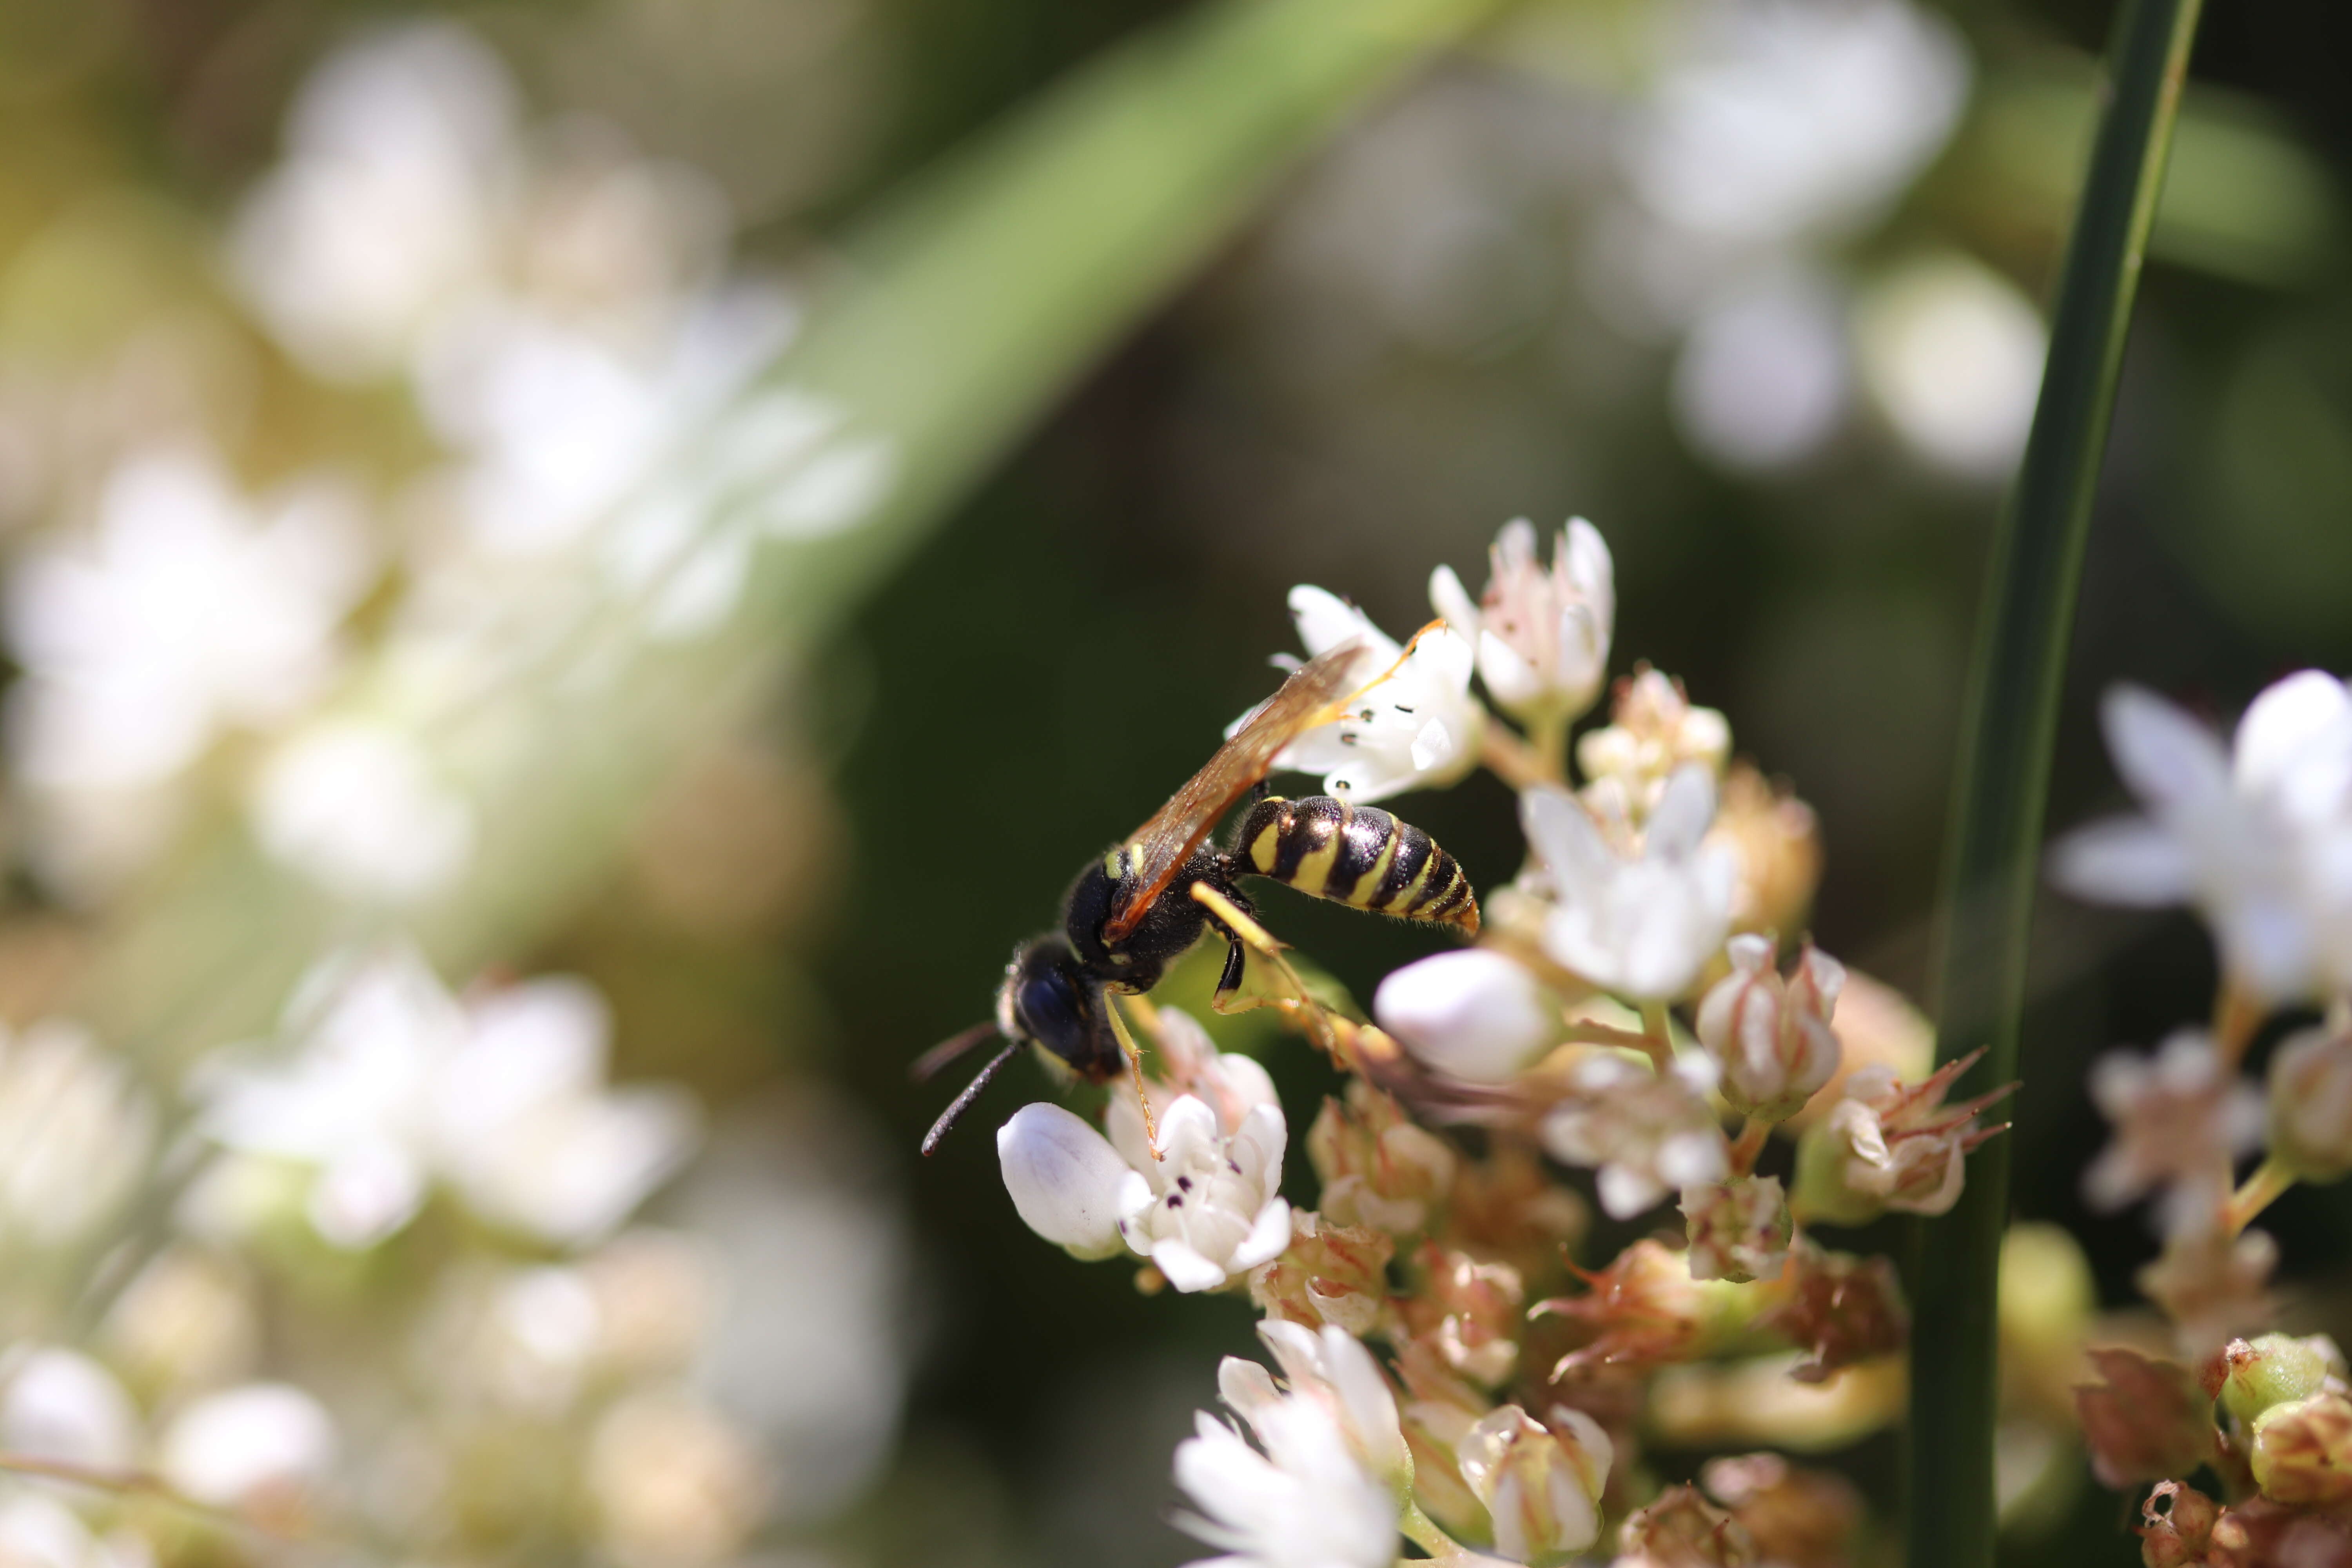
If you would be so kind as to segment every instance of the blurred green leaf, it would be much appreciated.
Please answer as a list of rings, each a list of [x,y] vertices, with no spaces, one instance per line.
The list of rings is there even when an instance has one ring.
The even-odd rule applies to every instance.
[[[399,926],[459,974],[545,937],[574,902],[605,886],[635,813],[683,754],[750,712],[804,651],[818,647],[1052,401],[1234,231],[1296,162],[1415,63],[1493,8],[1494,0],[1232,0],[1194,11],[1081,72],[907,191],[844,240],[839,273],[816,292],[799,338],[751,388],[656,471],[581,563],[546,572],[481,626],[392,646],[360,673],[337,708],[404,728],[473,810],[476,850],[461,884],[412,910],[355,911],[266,857],[240,821],[220,818],[193,836],[100,953],[84,1005],[131,1046],[174,1055],[247,1033],[268,1017],[295,975],[327,942]]]

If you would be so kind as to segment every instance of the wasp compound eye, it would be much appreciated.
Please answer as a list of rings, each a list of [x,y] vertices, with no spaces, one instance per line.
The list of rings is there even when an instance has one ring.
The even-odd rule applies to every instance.
[[[1026,978],[1020,986],[1016,1005],[1018,1019],[1029,1037],[1048,1044],[1067,1040],[1083,1029],[1083,1016],[1078,994],[1069,977],[1058,969],[1049,969]]]

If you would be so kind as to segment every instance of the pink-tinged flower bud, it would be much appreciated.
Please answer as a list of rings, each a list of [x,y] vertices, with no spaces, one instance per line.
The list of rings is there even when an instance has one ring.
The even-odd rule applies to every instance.
[[[1394,1241],[1383,1232],[1337,1225],[1312,1211],[1293,1210],[1290,1244],[1280,1256],[1251,1271],[1248,1281],[1253,1302],[1269,1317],[1314,1328],[1330,1324],[1360,1337],[1374,1330],[1388,1302],[1386,1270],[1394,1251]]]
[[[2312,1029],[2297,1033],[2281,1045],[2272,1058],[2268,1077],[2269,1102],[2267,1139],[2269,1155],[2299,1179],[2318,1183],[2335,1182],[2352,1171],[2352,1029]]]
[[[1379,984],[1372,1007],[1381,1025],[1423,1064],[1451,1077],[1475,1083],[1505,1084],[1544,1055],[1565,1033],[1561,1008],[1523,965],[1494,949],[1471,947],[1437,954],[1393,971]]]
[[[1462,1475],[1455,1447],[1481,1417],[1479,1409],[1445,1401],[1410,1400],[1402,1406],[1402,1427],[1412,1462],[1413,1497],[1417,1504],[1454,1540],[1474,1546],[1491,1545],[1491,1521],[1486,1507]]]
[[[1852,1074],[1843,1099],[1800,1142],[1793,1208],[1802,1221],[1847,1226],[1862,1225],[1890,1210],[1934,1215],[1948,1212],[1960,1194],[1966,1153],[2005,1129],[1975,1127],[1974,1116],[2016,1087],[2012,1084],[1958,1105],[1945,1106],[1941,1100],[1952,1082],[1981,1055],[1981,1050],[1939,1069],[1916,1086],[1906,1086],[1881,1068]]]
[[[2233,1238],[2217,1230],[2200,1230],[2169,1236],[2160,1258],[2138,1270],[2134,1279],[2141,1293],[2158,1306],[2172,1321],[2180,1352],[2193,1361],[2203,1361],[2233,1335],[2262,1325],[2274,1314],[2268,1285],[2278,1258],[2276,1244],[2267,1233],[2252,1229]]]
[[[1759,935],[1732,937],[1727,949],[1734,972],[1708,992],[1696,1017],[1699,1038],[1722,1068],[1719,1089],[1733,1111],[1776,1122],[1793,1114],[1834,1075],[1842,1051],[1830,1020],[1845,977],[1842,965],[1808,943],[1792,975],[1785,981],[1776,971],[1774,943]]]
[[[1791,1131],[1801,1132],[1826,1117],[1845,1096],[1846,1084],[1856,1075],[1878,1068],[1900,1082],[1916,1082],[1927,1077],[1934,1068],[1934,1037],[1931,1023],[1898,989],[1849,967],[1838,1000],[1835,1029],[1841,1047],[1841,1061],[1830,1082],[1785,1124]]]
[[[1424,1243],[1417,1258],[1422,1287],[1399,1303],[1411,1336],[1433,1348],[1450,1371],[1477,1385],[1491,1388],[1506,1381],[1516,1368],[1524,1315],[1522,1284],[1517,1271],[1506,1264],[1482,1264],[1464,1255]]]
[[[2232,1340],[2225,1348],[2222,1360],[2224,1375],[2220,1400],[2240,1422],[2251,1423],[2270,1407],[2325,1392],[2332,1377],[2340,1383],[2346,1374],[2345,1357],[2333,1340],[2325,1334],[2299,1338],[2271,1332],[2252,1341]]]
[[[1820,879],[1822,858],[1817,817],[1810,806],[1742,761],[1731,764],[1723,782],[1717,816],[1707,840],[1728,849],[1739,867],[1732,902],[1732,921],[1735,931],[1764,933],[1801,929]]]
[[[1825,1250],[1801,1238],[1790,1247],[1790,1264],[1780,1277],[1785,1295],[1754,1320],[1757,1330],[1776,1335],[1809,1352],[1809,1359],[1790,1373],[1800,1383],[1823,1383],[1844,1367],[1901,1351],[1907,1340],[1908,1314],[1891,1263],[1882,1256],[1866,1258]]]
[[[2216,1442],[2210,1399],[2187,1366],[2124,1347],[2095,1347],[2086,1353],[2103,1383],[2076,1388],[2077,1409],[2094,1471],[2103,1485],[2117,1490],[2136,1483],[2187,1475],[2211,1456]]]
[[[1685,1216],[1690,1272],[1695,1279],[1741,1282],[1777,1277],[1785,1262],[1792,1233],[1792,1223],[1780,1181],[1770,1176],[1748,1176],[1683,1191],[1680,1208]]]
[[[1585,1294],[1547,1300],[1531,1308],[1529,1317],[1562,1317],[1583,1325],[1591,1336],[1584,1345],[1562,1357],[1553,1370],[1551,1382],[1608,1367],[1643,1368],[1694,1358],[1742,1331],[1756,1306],[1754,1293],[1740,1286],[1693,1279],[1686,1254],[1646,1237],[1626,1247],[1608,1268],[1596,1273],[1576,1271],[1589,1288]]]
[[[1328,1097],[1308,1134],[1307,1148],[1322,1184],[1321,1213],[1331,1221],[1404,1237],[1423,1232],[1434,1220],[1454,1179],[1456,1159],[1444,1142],[1411,1121],[1394,1100],[1357,1079],[1349,1081],[1346,1105]]]
[[[2269,1407],[2253,1423],[2250,1458],[2254,1479],[2265,1499],[2289,1506],[2328,1508],[2352,1503],[2352,1402],[2340,1394],[2325,1393]]]
[[[1702,1488],[1748,1531],[1760,1562],[1793,1568],[1838,1568],[1853,1560],[1854,1543],[1864,1521],[1864,1502],[1853,1483],[1832,1472],[1802,1468],[1770,1452],[1711,1459],[1702,1470]]]
[[[1759,1561],[1756,1544],[1747,1529],[1730,1514],[1711,1505],[1694,1486],[1679,1485],[1664,1489],[1653,1502],[1629,1515],[1619,1529],[1620,1555],[1612,1568],[1748,1568]]]
[[[1579,765],[1608,804],[1608,816],[1621,806],[1636,822],[1646,816],[1660,797],[1666,780],[1681,766],[1696,763],[1714,776],[1723,773],[1730,745],[1730,729],[1720,711],[1690,704],[1680,681],[1642,663],[1632,678],[1617,682],[1610,724],[1580,736],[1576,749]]]
[[[2211,1499],[2177,1480],[2167,1479],[2156,1486],[2142,1506],[2143,1523],[2137,1531],[2143,1542],[2142,1553],[2145,1568],[2198,1568],[2206,1563],[2213,1531],[2222,1511]]]
[[[1549,572],[1537,562],[1537,531],[1522,518],[1505,525],[1490,552],[1490,575],[1479,604],[1475,606],[1452,568],[1440,566],[1431,579],[1431,599],[1439,615],[1476,646],[1478,672],[1495,703],[1526,721],[1573,719],[1591,706],[1605,676],[1613,626],[1613,574],[1609,552],[1598,530],[1583,519],[1575,519],[1557,536]]]
[[[1549,1424],[1535,1422],[1517,1405],[1503,1405],[1478,1421],[1457,1444],[1457,1459],[1464,1480],[1487,1509],[1495,1550],[1511,1560],[1536,1568],[1567,1562],[1599,1538],[1601,1500],[1614,1452],[1608,1436],[1590,1415],[1563,1406],[1553,1409]]]

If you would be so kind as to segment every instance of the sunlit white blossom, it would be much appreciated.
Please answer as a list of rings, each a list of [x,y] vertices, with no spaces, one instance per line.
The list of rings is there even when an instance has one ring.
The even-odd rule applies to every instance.
[[[1570,1076],[1570,1094],[1547,1115],[1541,1129],[1548,1152],[1565,1163],[1595,1169],[1601,1204],[1612,1216],[1625,1219],[1654,1205],[1673,1191],[1719,1181],[1728,1173],[1727,1142],[1706,1099],[1716,1079],[1713,1065],[1702,1053],[1683,1053],[1662,1073],[1612,1053],[1596,1052],[1579,1061]]]
[[[1450,566],[1438,566],[1430,582],[1432,604],[1451,626],[1475,644],[1478,673],[1491,697],[1507,710],[1527,717],[1571,718],[1591,707],[1605,679],[1614,620],[1614,571],[1606,543],[1593,524],[1576,517],[1556,536],[1549,570],[1538,564],[1536,530],[1523,518],[1505,525],[1490,552],[1490,576],[1479,601],[1474,603]]]
[[[1258,1324],[1258,1335],[1275,1355],[1282,1374],[1278,1383],[1260,1363],[1237,1357],[1226,1357],[1219,1367],[1220,1397],[1247,1421],[1286,1399],[1307,1399],[1331,1412],[1352,1452],[1364,1468],[1401,1495],[1412,1474],[1393,1394],[1372,1356],[1357,1338],[1335,1325],[1313,1331],[1298,1323],[1269,1319]]]
[[[1543,947],[1553,959],[1606,990],[1634,1000],[1667,1001],[1688,990],[1727,940],[1738,864],[1722,847],[1703,842],[1714,817],[1716,795],[1712,776],[1703,766],[1686,763],[1671,776],[1649,818],[1639,850],[1629,854],[1610,842],[1587,809],[1563,790],[1531,788],[1521,795],[1521,820],[1555,900],[1543,926]]]
[[[1382,1027],[1423,1062],[1470,1082],[1504,1083],[1541,1055],[1564,1034],[1560,1011],[1525,966],[1492,949],[1468,948],[1427,957],[1389,973],[1374,994],[1374,1012]]]
[[[162,1436],[161,1471],[179,1491],[199,1501],[225,1508],[277,1502],[284,1495],[314,1489],[327,1479],[338,1451],[334,1424],[323,1406],[309,1393],[287,1384],[254,1384],[205,1395],[181,1410]]]
[[[248,806],[255,835],[272,856],[345,899],[362,903],[407,903],[443,890],[465,869],[475,842],[474,815],[465,797],[438,776],[425,749],[395,725],[368,719],[337,718],[309,725],[288,739],[260,767]]]
[[[1357,607],[1318,587],[1302,585],[1290,592],[1290,610],[1310,657],[1353,641],[1360,650],[1354,668],[1358,679],[1372,684],[1355,693],[1344,718],[1299,735],[1276,757],[1276,768],[1322,774],[1325,791],[1365,805],[1415,788],[1444,785],[1462,778],[1476,763],[1486,714],[1468,689],[1477,659],[1472,641],[1448,626],[1431,628],[1415,638],[1409,654]]]
[[[612,1229],[672,1169],[692,1143],[693,1112],[677,1090],[645,1085],[609,1090],[602,1084],[609,1024],[602,1002],[580,981],[544,978],[457,1002],[412,952],[395,949],[323,968],[289,1018],[295,1054],[280,1061],[252,1047],[214,1060],[196,1079],[205,1131],[226,1147],[300,1162],[314,1168],[308,1209],[318,1233],[339,1247],[369,1247],[408,1223],[437,1176],[484,1217],[555,1241],[582,1243]]]
[[[1343,1405],[1308,1393],[1274,1394],[1261,1379],[1233,1379],[1240,1412],[1258,1444],[1255,1448],[1239,1432],[1202,1413],[1197,1416],[1196,1434],[1177,1447],[1175,1478],[1199,1512],[1178,1517],[1181,1527],[1232,1555],[1216,1560],[1229,1568],[1387,1568],[1397,1552],[1399,1505],[1388,1484],[1351,1444]]]
[[[2052,872],[2059,883],[2080,897],[2140,906],[2195,903],[2210,926],[2232,980],[2265,1000],[2284,1002],[2352,984],[2352,695],[2332,676],[2308,669],[2267,688],[2246,710],[2229,752],[2207,727],[2163,699],[2135,686],[2115,687],[2102,703],[2102,719],[2115,764],[2148,815],[2110,820],[2076,830],[2055,847]]]

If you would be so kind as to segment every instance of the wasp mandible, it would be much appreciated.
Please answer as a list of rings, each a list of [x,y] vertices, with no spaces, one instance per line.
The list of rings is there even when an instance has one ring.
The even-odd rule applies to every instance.
[[[1351,642],[1328,650],[1292,673],[1274,694],[1246,717],[1204,766],[1135,833],[1081,870],[1066,895],[1062,931],[1028,941],[1016,949],[996,997],[995,1016],[927,1053],[914,1069],[923,1078],[995,1035],[1008,1041],[943,1112],[921,1143],[927,1155],[1023,1044],[1038,1046],[1089,1083],[1103,1083],[1133,1068],[1108,994],[1148,993],[1174,962],[1213,930],[1229,944],[1213,1004],[1222,1012],[1242,984],[1256,912],[1237,885],[1244,876],[1268,877],[1308,894],[1395,918],[1452,925],[1475,936],[1480,921],[1473,890],[1460,866],[1424,832],[1385,811],[1331,795],[1257,798],[1226,847],[1211,840],[1217,821],[1262,784],[1281,752],[1300,734],[1338,719],[1368,687],[1357,678],[1364,649]]]

